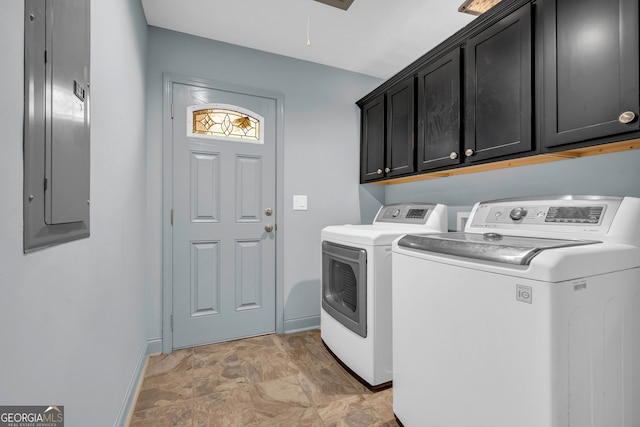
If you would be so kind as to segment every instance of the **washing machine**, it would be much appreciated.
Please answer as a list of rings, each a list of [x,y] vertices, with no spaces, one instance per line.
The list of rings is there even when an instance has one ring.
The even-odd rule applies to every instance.
[[[328,226],[321,231],[322,251],[321,339],[338,360],[352,372],[359,380],[372,389],[383,388],[389,385],[392,379],[391,294],[391,244],[394,239],[408,233],[441,233],[447,231],[447,209],[445,205],[428,203],[411,203],[407,204],[392,204],[381,207],[371,225],[350,225]]]
[[[407,235],[393,242],[393,324],[394,414],[406,427],[585,427],[640,426],[640,199],[629,197],[565,196],[500,200],[475,204],[464,231],[433,236]]]

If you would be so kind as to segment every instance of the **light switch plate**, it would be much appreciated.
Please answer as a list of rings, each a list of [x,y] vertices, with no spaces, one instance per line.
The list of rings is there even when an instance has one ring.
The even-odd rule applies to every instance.
[[[307,210],[307,195],[293,195],[293,210]]]

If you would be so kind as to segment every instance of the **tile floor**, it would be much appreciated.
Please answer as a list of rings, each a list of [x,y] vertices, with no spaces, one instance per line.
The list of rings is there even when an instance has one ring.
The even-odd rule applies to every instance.
[[[321,342],[319,329],[284,335],[269,335],[175,351],[170,354],[151,357],[129,427],[142,427],[187,426],[191,427],[234,426],[398,426],[392,412],[392,388],[373,393],[362,385],[338,364]]]

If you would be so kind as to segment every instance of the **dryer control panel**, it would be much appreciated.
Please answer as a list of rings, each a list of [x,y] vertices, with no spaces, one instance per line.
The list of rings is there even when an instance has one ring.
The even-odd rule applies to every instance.
[[[436,204],[418,203],[413,203],[409,204],[392,204],[381,207],[373,223],[378,223],[382,222],[387,223],[424,224],[426,224],[429,217],[435,208]]]

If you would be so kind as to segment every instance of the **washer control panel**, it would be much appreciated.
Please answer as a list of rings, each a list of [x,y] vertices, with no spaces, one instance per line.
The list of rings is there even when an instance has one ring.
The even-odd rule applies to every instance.
[[[590,206],[582,207],[568,206],[550,207],[545,218],[545,222],[562,223],[567,223],[596,224],[600,223],[604,211],[606,206],[602,205],[597,206]]]
[[[486,219],[486,223],[521,223],[540,224],[547,223],[570,224],[600,224],[606,205],[593,205],[584,207],[568,206],[527,206],[505,207],[495,207],[491,208]]]
[[[600,197],[574,196],[564,198],[541,200],[512,199],[478,203],[470,222],[470,228],[502,228],[527,230],[530,226],[532,230],[549,228],[559,231],[569,231],[569,229],[561,230],[562,226],[573,228],[581,227],[582,231],[596,232],[603,229],[608,228],[621,202],[621,198],[611,197]]]

